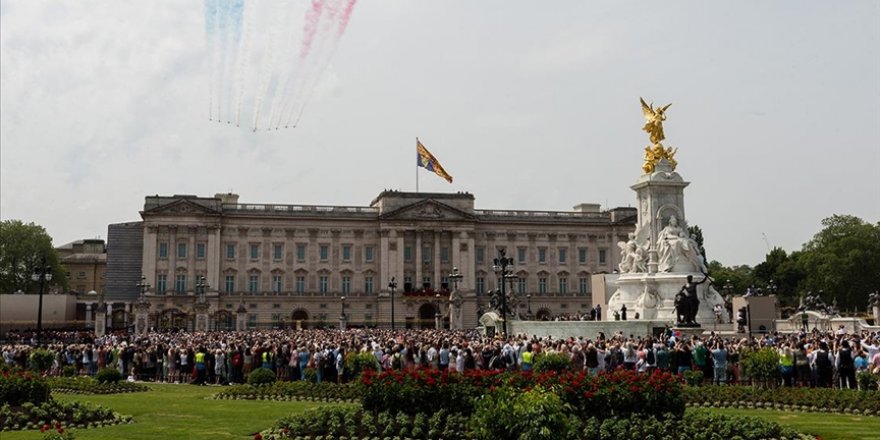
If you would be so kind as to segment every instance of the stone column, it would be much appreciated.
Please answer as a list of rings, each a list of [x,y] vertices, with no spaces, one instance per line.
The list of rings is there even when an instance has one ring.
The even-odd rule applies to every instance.
[[[874,326],[876,326],[880,325],[880,304],[873,306]]]
[[[422,250],[421,231],[416,229],[415,234],[415,271],[414,290],[419,290],[422,285]]]
[[[144,241],[142,257],[142,264],[143,274],[150,283],[155,285],[156,281],[157,242],[157,227],[153,226],[146,226],[144,233]]]
[[[206,246],[206,257],[207,281],[210,286],[215,286],[215,289],[220,290],[221,248],[221,229],[216,226],[209,226],[207,231],[208,233],[208,238]]]
[[[87,323],[88,322],[92,321],[93,317],[92,316],[92,303],[87,303],[86,306],[86,315],[85,319]]]
[[[347,319],[346,315],[340,315],[339,318],[339,326],[340,330],[346,330],[347,326]]]
[[[441,272],[441,244],[440,237],[442,232],[437,229],[434,233],[434,255],[433,259],[434,275],[433,284],[434,290],[439,290],[441,286],[442,277]]]

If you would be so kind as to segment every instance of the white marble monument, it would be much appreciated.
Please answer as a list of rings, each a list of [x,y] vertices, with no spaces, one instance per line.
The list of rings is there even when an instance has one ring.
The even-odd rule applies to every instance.
[[[638,207],[638,219],[636,231],[627,241],[617,243],[621,250],[620,276],[616,281],[616,289],[608,302],[609,309],[604,319],[610,319],[614,310],[619,310],[625,305],[631,317],[638,313],[640,319],[673,322],[677,321],[675,299],[688,281],[687,277],[692,275],[694,283],[701,281],[707,269],[697,243],[689,235],[685,213],[683,191],[689,184],[675,170],[677,163],[674,158],[675,150],[662,146],[663,134],[662,125],[665,115],[642,101],[647,121],[644,130],[650,133],[653,145],[646,147],[644,173],[631,188],[637,193]],[[699,305],[695,321],[701,324],[711,324],[714,320],[713,308],[718,304],[724,305],[723,297],[706,282],[695,286]]]

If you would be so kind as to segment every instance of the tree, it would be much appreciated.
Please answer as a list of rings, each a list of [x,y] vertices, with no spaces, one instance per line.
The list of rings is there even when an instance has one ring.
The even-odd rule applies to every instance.
[[[830,303],[835,297],[841,310],[865,307],[868,293],[877,289],[880,284],[880,223],[870,224],[857,217],[848,215],[834,215],[821,221],[824,229],[815,235],[812,240],[805,244],[798,258],[798,265],[805,275],[803,288],[814,291],[824,290],[827,297],[822,299]]]
[[[712,284],[718,292],[724,294],[723,287],[729,281],[732,288],[729,293],[735,296],[744,294],[746,288],[755,283],[755,279],[753,269],[747,265],[728,267],[723,266],[720,262],[712,260],[708,265],[709,273],[712,278]]]
[[[698,245],[700,253],[703,257],[704,261],[708,263],[706,252],[704,246],[704,239],[703,234],[701,229],[698,225],[688,226],[688,232],[691,237]]]
[[[5,220],[0,223],[0,293],[13,293],[19,290],[28,293],[37,293],[39,289],[39,282],[31,279],[34,269],[42,264],[42,259],[46,258],[46,264],[52,268],[53,279],[48,284],[67,288],[67,276],[66,269],[62,266],[59,255],[52,245],[52,240],[43,227],[32,223],[25,224],[19,220]]]
[[[790,256],[782,248],[776,247],[765,256],[765,261],[755,266],[754,271],[755,282],[757,286],[764,288],[769,285],[771,280],[777,287],[777,295],[781,303],[792,306],[798,303],[800,296],[799,289],[804,279],[804,274],[798,263],[800,253],[794,251]]]

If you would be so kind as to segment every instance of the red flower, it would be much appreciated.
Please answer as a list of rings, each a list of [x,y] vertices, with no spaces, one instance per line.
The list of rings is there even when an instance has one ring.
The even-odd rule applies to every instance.
[[[254,436],[254,440],[262,440],[263,437],[262,437],[261,433],[257,432]]]

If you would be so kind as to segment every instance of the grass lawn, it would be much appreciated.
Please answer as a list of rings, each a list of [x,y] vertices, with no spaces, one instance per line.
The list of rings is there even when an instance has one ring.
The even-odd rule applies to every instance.
[[[55,398],[62,401],[80,401],[91,402],[107,407],[119,413],[134,416],[133,424],[75,430],[76,440],[107,439],[117,440],[122,439],[182,439],[251,439],[253,433],[272,426],[278,418],[321,405],[316,403],[258,401],[213,400],[209,397],[222,389],[220,387],[164,384],[150,384],[154,391],[109,395],[76,395],[54,394]],[[23,432],[3,432],[0,436],[1,440],[39,439],[43,437],[38,431]]]
[[[56,399],[64,401],[82,401],[95,403],[134,417],[134,424],[76,430],[76,440],[109,439],[150,439],[233,439],[244,440],[252,438],[253,433],[272,426],[278,418],[326,404],[297,402],[253,401],[235,400],[213,400],[209,397],[222,389],[218,387],[152,384],[153,391],[112,395],[75,395],[55,394]],[[825,440],[841,440],[880,439],[880,418],[843,415],[739,409],[689,409],[689,411],[709,411],[720,414],[753,416],[788,425],[800,431],[821,436]],[[42,439],[38,431],[22,432],[3,432],[0,436],[1,440]]]
[[[710,409],[689,409],[689,411],[709,411],[717,414],[750,416],[762,418],[771,421],[790,426],[801,432],[820,436],[825,440],[864,440],[873,439],[880,440],[880,418],[859,416],[816,413],[775,411],[775,410],[714,408]]]

